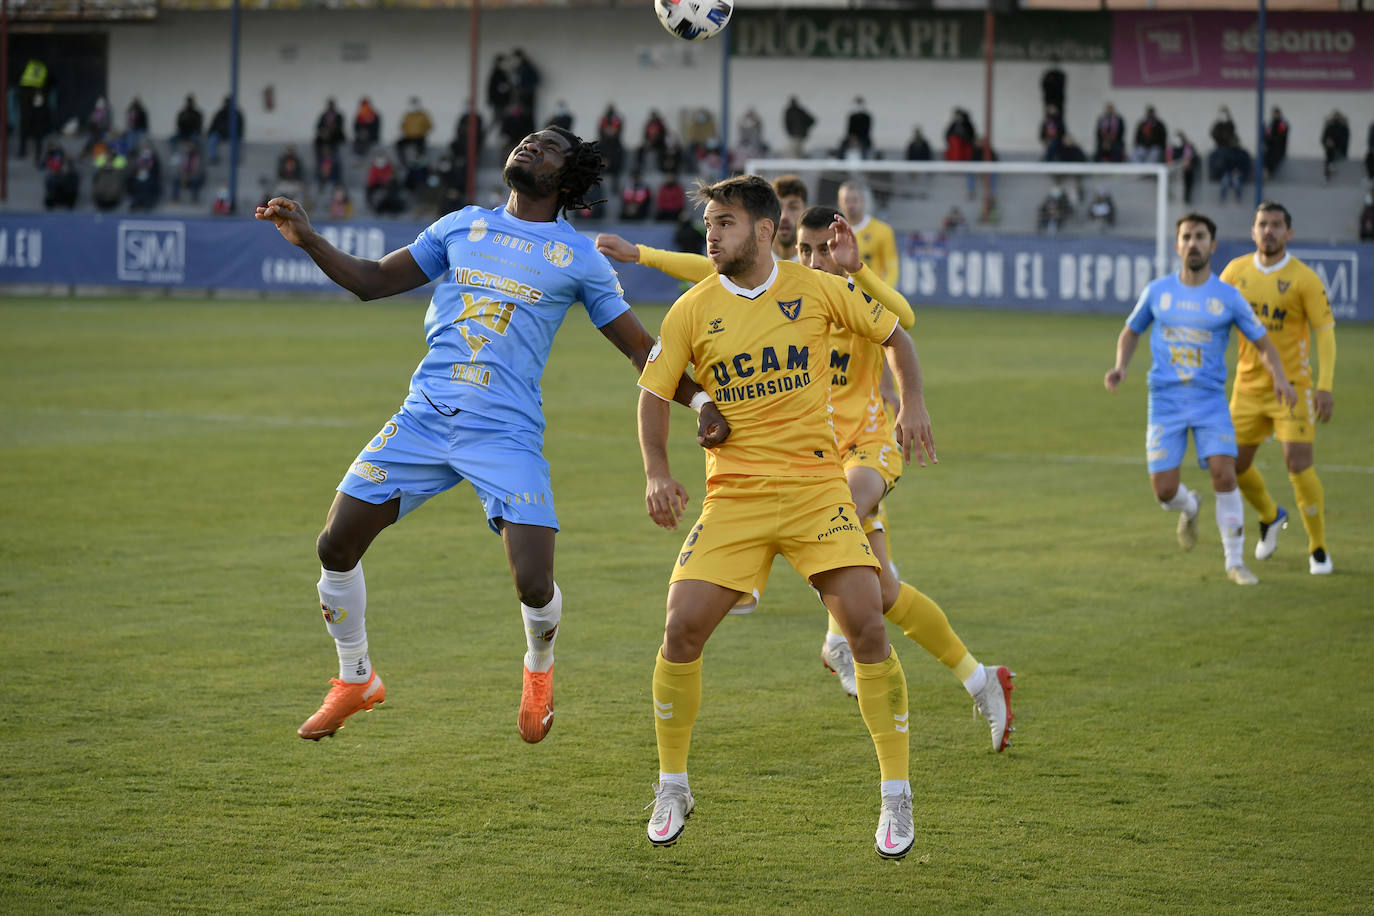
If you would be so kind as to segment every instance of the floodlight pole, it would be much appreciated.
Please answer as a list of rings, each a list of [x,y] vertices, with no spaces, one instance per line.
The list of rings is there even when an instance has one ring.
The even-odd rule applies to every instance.
[[[7,202],[7,172],[9,133],[8,90],[8,53],[9,29],[8,0],[0,0],[0,202]]]
[[[1257,207],[1263,199],[1264,169],[1266,159],[1265,150],[1265,125],[1266,43],[1266,0],[1259,0],[1258,7],[1257,32],[1258,41],[1257,54],[1256,96],[1257,114],[1257,139],[1255,173],[1255,202]]]
[[[722,42],[721,101],[720,148],[721,160],[719,177],[723,180],[731,176],[731,158],[729,148],[730,98],[731,43],[733,39],[733,28],[727,24],[723,34],[718,37]]]
[[[241,125],[238,118],[239,104],[239,49],[241,25],[240,20],[240,0],[233,0],[231,24],[231,52],[230,93],[228,113],[229,145],[229,209],[231,213],[237,212],[237,193],[239,150]]]
[[[463,116],[466,127],[466,151],[465,188],[466,204],[476,203],[476,183],[479,149],[477,124],[478,72],[478,56],[480,48],[479,34],[480,24],[480,0],[471,0],[469,35],[469,93],[467,110]]]

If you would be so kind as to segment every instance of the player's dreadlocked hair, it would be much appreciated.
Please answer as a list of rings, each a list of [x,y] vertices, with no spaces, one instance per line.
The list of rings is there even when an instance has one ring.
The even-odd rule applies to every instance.
[[[569,142],[570,148],[559,176],[560,190],[557,203],[559,211],[588,209],[606,201],[602,199],[590,201],[585,200],[591,189],[601,183],[601,174],[608,164],[596,141],[584,141],[571,131],[551,124],[547,129],[554,131]]]

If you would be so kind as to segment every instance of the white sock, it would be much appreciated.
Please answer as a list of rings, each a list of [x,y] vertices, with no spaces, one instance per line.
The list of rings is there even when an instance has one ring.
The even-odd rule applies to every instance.
[[[660,770],[659,779],[660,786],[669,784],[678,785],[684,788],[689,788],[687,772],[675,773],[665,773]]]
[[[533,608],[521,602],[521,610],[527,641],[527,650],[524,663],[526,668],[533,673],[546,672],[554,665],[554,644],[556,639],[558,625],[561,618],[562,598],[561,591],[555,582],[553,598],[548,604],[540,608]]]
[[[881,794],[885,796],[890,795],[911,794],[911,789],[909,780],[881,780]]]
[[[1161,501],[1160,504],[1163,509],[1171,511],[1185,511],[1189,516],[1195,515],[1201,506],[1195,492],[1180,484],[1173,498],[1167,501]]]
[[[1244,545],[1244,515],[1242,497],[1238,488],[1228,492],[1216,492],[1216,502],[1215,515],[1224,550],[1226,569],[1243,565]]]
[[[372,673],[365,627],[366,589],[362,567],[360,563],[350,571],[338,572],[322,568],[318,587],[321,609],[329,634],[335,639],[340,665],[340,680],[352,683],[363,683],[370,679]]]
[[[847,644],[847,640],[845,636],[841,634],[832,633],[827,631],[825,639],[826,648],[834,648],[842,644]]]
[[[963,683],[970,696],[975,696],[986,687],[988,675],[984,665],[980,663],[975,670]]]

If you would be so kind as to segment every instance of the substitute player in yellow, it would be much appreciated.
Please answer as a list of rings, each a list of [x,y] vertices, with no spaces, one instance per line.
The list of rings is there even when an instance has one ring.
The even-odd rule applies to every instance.
[[[728,442],[706,453],[707,492],[700,515],[677,556],[670,579],[664,640],[654,670],[653,697],[660,776],[647,837],[658,846],[676,842],[694,805],[687,774],[688,749],[701,698],[702,650],[712,631],[779,552],[816,588],[845,630],[855,655],[860,710],[878,752],[882,801],[874,845],[881,856],[900,859],[914,843],[906,679],[885,634],[876,561],[864,535],[844,477],[828,409],[829,332],[832,324],[849,328],[886,347],[902,397],[895,435],[907,460],[913,448],[935,459],[928,419],[915,396],[916,352],[894,315],[859,292],[852,282],[787,262],[775,262],[769,251],[781,212],[776,194],[764,179],[747,174],[701,188],[709,256],[717,272],[683,295],[666,315],[658,342],[640,378],[639,435],[646,471],[646,505],[652,519],[663,528],[676,528],[689,496],[671,474],[667,455],[668,403],[677,384],[668,378],[692,365],[732,430]]]
[[[1279,532],[1288,525],[1288,512],[1274,502],[1253,460],[1258,446],[1271,435],[1278,438],[1308,540],[1309,570],[1312,575],[1330,574],[1334,568],[1325,539],[1323,488],[1314,468],[1315,425],[1330,421],[1335,404],[1332,389],[1336,351],[1334,318],[1321,280],[1314,271],[1286,251],[1292,237],[1291,216],[1284,206],[1269,200],[1258,205],[1251,233],[1257,251],[1230,261],[1220,278],[1238,288],[1266,330],[1299,397],[1290,409],[1274,397],[1271,377],[1253,344],[1241,336],[1237,369],[1230,404],[1237,442],[1236,477],[1245,500],[1259,513],[1261,527],[1254,557],[1264,561],[1277,550]],[[1315,338],[1319,374],[1314,390],[1311,366],[1311,340]]]
[[[899,281],[900,265],[894,232],[891,226],[868,213],[868,191],[863,186],[853,182],[845,182],[839,188],[838,199],[839,208],[853,227],[858,243],[860,254],[864,261],[887,285],[895,287]]]
[[[881,501],[902,475],[891,418],[884,408],[881,389],[884,361],[881,347],[844,328],[832,328],[830,347],[830,399],[831,415],[847,481],[868,541],[882,567],[880,579],[885,617],[900,627],[905,634],[947,667],[973,697],[977,711],[988,722],[993,749],[999,752],[1009,746],[1013,715],[1010,708],[1011,671],[1004,666],[985,667],[969,652],[938,604],[900,578],[892,562],[880,510]],[[903,328],[911,328],[916,318],[906,298],[885,283],[861,259],[853,230],[834,208],[813,207],[795,215],[788,214],[788,196],[805,192],[805,186],[785,175],[772,183],[782,202],[781,225],[790,227],[794,248],[804,266],[839,276],[850,275],[861,290],[896,315]],[[617,235],[602,233],[595,239],[599,251],[617,261],[647,265],[681,279],[697,282],[716,273],[711,261],[703,256],[634,245]],[[835,673],[846,694],[857,697],[857,682],[852,651],[839,623],[831,614],[820,653],[825,668]],[[770,571],[765,567],[731,612],[749,612],[756,606]],[[924,412],[918,360],[914,383]],[[782,261],[776,239],[772,247],[774,258]]]

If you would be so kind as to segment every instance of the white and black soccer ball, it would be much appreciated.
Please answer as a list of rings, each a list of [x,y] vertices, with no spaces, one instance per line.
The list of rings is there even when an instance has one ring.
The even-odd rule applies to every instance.
[[[656,14],[660,22],[667,31],[684,40],[693,41],[709,39],[720,33],[728,23],[733,12],[734,0],[654,0]]]

